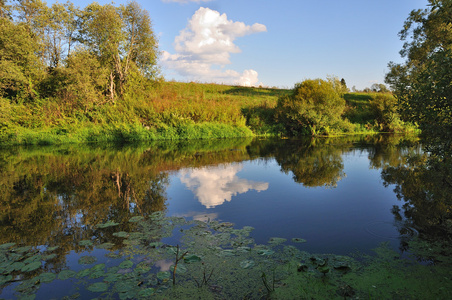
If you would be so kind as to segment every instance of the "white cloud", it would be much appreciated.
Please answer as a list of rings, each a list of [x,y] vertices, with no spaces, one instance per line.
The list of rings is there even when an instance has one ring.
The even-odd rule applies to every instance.
[[[189,21],[187,27],[181,31],[174,41],[175,55],[163,50],[162,60],[162,64],[169,69],[174,70],[183,76],[187,77],[191,80],[205,81],[221,83],[249,85],[257,85],[258,81],[258,73],[253,70],[245,70],[241,75],[239,72],[231,70],[224,70],[224,65],[230,64],[230,57],[231,53],[237,53],[241,52],[240,48],[233,42],[236,38],[255,33],[267,31],[265,25],[257,23],[251,25],[247,25],[242,22],[235,22],[228,19],[226,14],[221,14],[217,11],[201,7],[195,13]]]
[[[212,208],[222,204],[227,201],[231,201],[232,196],[248,192],[249,190],[264,191],[268,189],[268,183],[251,181],[238,177],[237,174],[243,167],[239,165],[221,165],[223,166],[211,167],[206,167],[188,170],[182,170],[180,173],[180,181],[184,184],[193,192],[200,202],[202,204],[207,208]]]

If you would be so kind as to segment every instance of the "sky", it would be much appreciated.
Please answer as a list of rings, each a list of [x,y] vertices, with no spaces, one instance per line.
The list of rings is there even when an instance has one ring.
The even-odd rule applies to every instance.
[[[387,66],[390,61],[399,62],[403,61],[399,54],[403,44],[399,39],[398,34],[410,12],[415,9],[426,8],[428,0],[381,0],[377,1],[365,0],[277,0],[135,0],[148,11],[153,23],[153,28],[159,41],[160,58],[159,63],[161,71],[166,80],[205,82],[211,83],[290,88],[296,83],[306,79],[325,78],[329,76],[344,78],[349,88],[362,89],[376,83],[384,83],[384,77],[388,70]],[[94,1],[72,1],[81,8]],[[128,3],[126,1],[114,1],[116,5]],[[97,0],[101,5],[112,1]],[[46,1],[50,6],[54,1]]]

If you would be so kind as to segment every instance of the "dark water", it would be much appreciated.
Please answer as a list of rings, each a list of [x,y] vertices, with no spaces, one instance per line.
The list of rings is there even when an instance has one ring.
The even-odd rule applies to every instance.
[[[42,266],[46,272],[57,273],[64,269],[81,270],[78,259],[87,254],[97,257],[97,263],[106,263],[107,267],[117,265],[122,259],[104,257],[106,250],[87,247],[79,244],[83,240],[89,240],[96,245],[111,241],[95,226],[110,221],[117,222],[123,231],[130,230],[128,220],[135,216],[148,216],[154,212],[162,211],[164,215],[182,217],[188,220],[231,222],[235,228],[254,226],[251,236],[257,244],[265,244],[272,237],[286,238],[289,244],[311,253],[331,253],[344,255],[356,252],[371,253],[381,242],[388,242],[393,249],[403,249],[404,241],[419,234],[412,223],[399,213],[402,204],[394,191],[395,185],[383,179],[382,172],[387,169],[400,166],[408,153],[422,153],[416,139],[399,136],[364,137],[298,140],[233,140],[159,143],[121,146],[65,146],[4,149],[0,151],[0,244],[16,243],[15,247],[27,245],[42,251],[49,247],[58,246],[57,255]],[[0,297],[14,298],[15,289],[24,277],[19,277],[15,280],[6,280]],[[59,280],[58,287],[52,287],[54,292],[68,295],[76,292],[70,282]],[[174,236],[162,238],[162,242],[176,246],[180,232]],[[306,243],[292,243],[292,238],[306,239]],[[122,247],[115,239],[114,250]],[[43,292],[37,296],[44,298],[49,296]]]

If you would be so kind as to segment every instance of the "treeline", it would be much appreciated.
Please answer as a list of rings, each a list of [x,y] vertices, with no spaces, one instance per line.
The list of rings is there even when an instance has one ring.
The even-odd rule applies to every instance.
[[[33,101],[49,97],[64,101],[75,109],[82,108],[86,111],[92,110],[95,105],[121,97],[129,91],[134,81],[154,80],[156,76],[157,42],[151,24],[151,20],[147,11],[143,10],[135,1],[115,8],[112,4],[100,5],[95,2],[81,9],[69,2],[63,4],[55,3],[50,7],[40,0],[9,1],[2,1],[1,12],[1,88],[2,96],[17,103]]]
[[[367,111],[372,104],[375,109],[364,118],[353,118],[356,107],[347,98],[345,80],[340,81],[336,78],[309,80],[299,83],[291,90],[234,87],[210,84],[163,82],[157,65],[158,45],[149,14],[135,2],[122,5],[92,3],[82,9],[70,2],[64,4],[56,3],[50,6],[40,0],[4,1],[0,2],[0,144],[39,144],[78,142],[131,141],[141,140],[218,138],[259,135],[325,135],[377,131],[403,131],[411,128],[398,120],[392,108],[394,100],[389,93],[375,101],[367,101],[358,107]],[[393,120],[385,115],[395,115]]]

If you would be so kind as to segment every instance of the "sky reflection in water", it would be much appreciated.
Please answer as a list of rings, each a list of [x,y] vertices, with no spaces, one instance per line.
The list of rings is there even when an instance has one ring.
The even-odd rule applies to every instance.
[[[334,184],[317,187],[310,187],[294,181],[292,172],[281,172],[281,167],[275,159],[258,159],[229,164],[180,170],[171,176],[167,191],[168,197],[168,214],[187,217],[206,221],[215,219],[234,223],[237,227],[252,226],[256,228],[252,235],[258,243],[266,243],[270,237],[282,237],[290,240],[296,237],[306,239],[307,243],[301,246],[309,252],[331,252],[345,254],[356,251],[368,252],[386,240],[395,248],[399,246],[397,225],[391,212],[393,205],[400,204],[391,188],[382,186],[381,170],[370,167],[368,150],[356,150],[350,149],[341,154],[339,158],[344,165],[340,178],[336,178]]]

